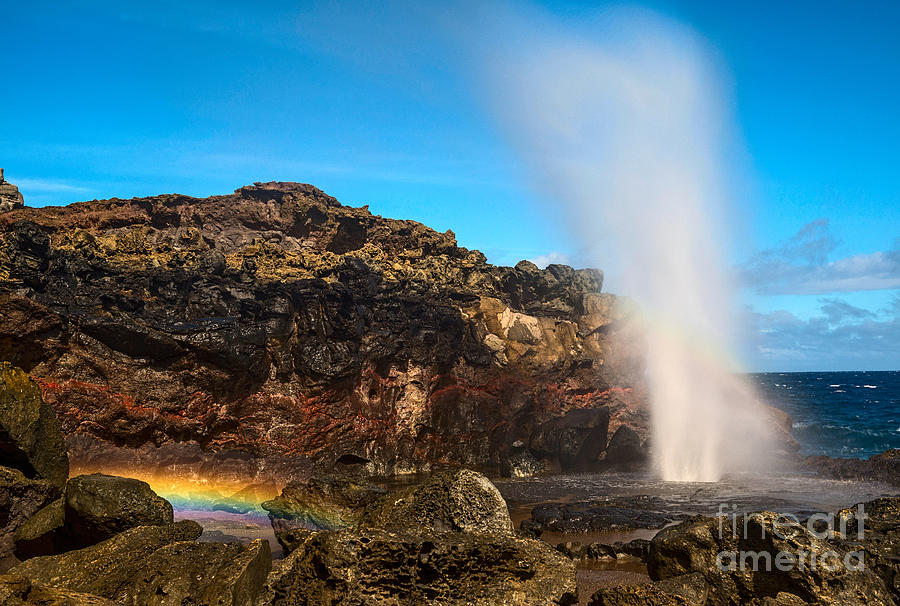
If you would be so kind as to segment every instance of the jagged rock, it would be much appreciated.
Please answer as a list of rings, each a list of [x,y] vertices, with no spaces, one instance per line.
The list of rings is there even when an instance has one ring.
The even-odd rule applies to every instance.
[[[500,475],[504,477],[515,477],[519,478],[530,477],[540,474],[544,471],[544,466],[532,453],[525,443],[520,440],[516,440],[510,447],[508,454],[501,462]]]
[[[583,544],[579,542],[568,542],[557,544],[556,550],[574,560],[599,560],[616,559],[626,556],[646,561],[649,553],[649,541],[641,539],[635,539],[627,543],[615,541],[612,545],[598,542],[587,544]]]
[[[438,533],[430,535],[390,532],[378,529],[313,533],[303,546],[293,553],[270,582],[271,606],[289,606],[305,604],[353,604],[409,606],[428,604],[460,606],[478,604],[487,606],[568,605],[576,603],[575,570],[572,562],[541,542],[508,534],[492,536],[467,533]]]
[[[896,486],[900,486],[900,449],[891,449],[879,454],[874,455],[867,460],[861,459],[834,458],[821,455],[807,457],[800,464],[800,469],[814,471],[823,476],[837,479],[870,480],[882,482]]]
[[[246,468],[260,475],[295,465],[294,478],[353,459],[370,474],[429,472],[446,463],[494,471],[504,462],[513,444],[545,430],[540,449],[564,434],[574,440],[548,449],[548,465],[595,463],[603,426],[566,417],[574,409],[608,409],[617,426],[624,421],[642,434],[646,429],[641,338],[630,338],[637,325],[630,307],[612,295],[600,294],[602,275],[596,271],[522,263],[514,268],[489,265],[482,253],[459,247],[452,232],[439,233],[415,222],[384,219],[363,208],[348,208],[310,185],[272,182],[239,188],[234,194],[201,199],[178,195],[84,202],[63,207],[21,208],[0,215],[0,356],[24,368],[38,380],[73,446],[87,446],[86,436],[96,439],[97,450],[71,449],[73,463],[111,448],[133,452],[148,473],[168,458],[161,450],[176,444],[187,461],[225,453],[246,454]],[[215,481],[234,470],[210,464],[208,480]],[[567,419],[557,431],[554,419]]]
[[[7,212],[15,209],[24,207],[24,200],[22,195],[16,186],[5,180],[2,167],[0,169],[0,213]]]
[[[577,533],[613,530],[653,529],[662,528],[676,519],[671,516],[659,512],[662,508],[658,498],[645,496],[634,496],[584,502],[564,503],[549,503],[536,506],[532,511],[531,517],[522,521],[520,525],[521,529],[536,535],[546,531],[568,533]]]
[[[323,476],[311,478],[305,481],[295,481],[287,484],[278,497],[262,503],[261,507],[267,511],[277,538],[288,554],[293,549],[296,539],[297,530],[309,529],[316,530],[333,530],[354,526],[359,522],[366,507],[385,494],[384,490],[365,481],[347,477]]]
[[[28,374],[5,361],[0,366],[0,465],[17,469],[30,478],[42,478],[61,488],[68,477],[68,459],[60,427],[53,409],[42,400],[40,389]]]
[[[58,487],[45,480],[28,478],[18,470],[4,467],[0,467],[0,573],[9,566],[8,560],[13,553],[14,539],[14,534],[26,521],[43,507],[55,499],[59,493]]]
[[[420,485],[389,494],[369,508],[362,522],[363,526],[400,531],[413,528],[420,532],[446,532],[489,533],[502,534],[511,532],[513,528],[506,503],[496,487],[482,474],[469,470],[460,470],[436,474]]]
[[[11,572],[38,583],[96,595],[121,603],[152,606],[173,606],[185,604],[252,604],[261,590],[271,566],[271,555],[267,541],[255,540],[248,548],[239,544],[201,543],[192,542],[202,534],[202,528],[191,520],[163,526],[143,526],[127,530],[93,546],[59,555],[33,558],[15,567]]]
[[[32,557],[57,554],[74,548],[65,533],[65,504],[63,498],[59,498],[37,512],[14,533],[15,556],[22,561]]]
[[[728,518],[707,518],[699,516],[660,531],[652,540],[647,565],[651,578],[658,581],[693,573],[701,573],[709,586],[707,602],[710,606],[741,603],[761,603],[765,598],[778,599],[779,594],[789,594],[807,602],[852,606],[865,604],[890,605],[894,603],[889,590],[880,577],[860,563],[859,557],[852,555],[849,547],[817,538],[803,526],[797,525],[786,528],[784,518],[776,528],[777,513],[763,512],[747,518],[745,528],[743,519],[739,517],[736,535]],[[791,554],[792,562],[784,555],[778,567],[778,554]],[[811,564],[813,556],[819,564],[815,568]],[[807,563],[801,566],[801,557]]]
[[[115,602],[98,596],[32,583],[28,578],[16,575],[0,575],[0,606],[20,606],[24,605],[45,606],[115,606]]]
[[[703,575],[698,573],[693,573],[665,579],[661,581],[639,585],[624,585],[602,589],[595,593],[588,602],[588,606],[702,606],[707,603],[708,587]]]
[[[133,527],[171,524],[173,520],[173,508],[169,502],[156,494],[147,483],[139,480],[95,473],[74,478],[67,483],[64,496],[66,531],[76,545],[91,545]]]
[[[169,502],[155,494],[147,483],[135,479],[99,474],[77,476],[67,483],[63,497],[41,510],[17,531],[15,537],[16,556],[20,559],[59,553],[95,544],[125,530],[139,526],[167,525],[173,523],[173,509]]]
[[[548,459],[553,462],[562,470],[575,470],[596,469],[600,455],[606,445],[610,414],[607,407],[597,409],[581,408],[572,410],[560,417],[554,418],[540,425],[531,437],[530,444],[531,449],[537,456]]]
[[[845,536],[837,538],[838,542],[850,549],[864,548],[866,554],[866,566],[880,577],[892,592],[896,602],[900,604],[900,497],[885,497],[846,508],[836,513],[836,520],[846,519]],[[864,513],[862,538],[860,538],[860,510]],[[840,523],[836,525],[840,532]]]
[[[644,465],[647,460],[647,454],[642,445],[641,437],[630,427],[622,425],[614,433],[606,449],[605,463],[618,468],[635,468]]]

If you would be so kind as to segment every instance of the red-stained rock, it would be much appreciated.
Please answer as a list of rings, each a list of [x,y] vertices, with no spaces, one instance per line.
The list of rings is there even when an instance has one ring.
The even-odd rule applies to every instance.
[[[551,469],[590,469],[606,445],[607,431],[596,412],[607,409],[609,433],[624,424],[645,435],[647,422],[642,383],[643,347],[631,305],[601,293],[602,273],[553,265],[542,271],[526,261],[513,268],[488,265],[483,254],[457,246],[453,232],[439,233],[415,222],[384,219],[363,208],[347,208],[311,185],[267,182],[242,188],[231,195],[199,199],[176,195],[84,202],[63,207],[17,208],[0,216],[0,354],[30,372],[59,416],[74,465],[101,455],[96,445],[151,454],[146,464],[212,465],[224,473],[281,466],[348,464],[372,473],[400,473],[452,464],[497,470],[518,444],[524,444]],[[568,419],[565,441],[552,437],[562,419]]]

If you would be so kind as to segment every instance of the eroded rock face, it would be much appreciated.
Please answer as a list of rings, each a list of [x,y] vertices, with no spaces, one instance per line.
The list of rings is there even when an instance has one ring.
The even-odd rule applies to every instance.
[[[56,554],[93,545],[125,530],[139,526],[159,526],[173,523],[173,508],[169,502],[155,494],[147,483],[134,479],[98,474],[74,477],[67,483],[63,496],[39,511],[21,527],[15,533],[15,555],[22,560],[36,556]]]
[[[440,533],[429,535],[370,529],[315,533],[285,561],[269,589],[271,598],[264,603],[276,606],[341,604],[354,605],[408,605],[433,604],[461,606],[469,604],[521,606],[569,605],[576,603],[575,570],[572,562],[542,542],[518,537],[510,533],[494,536],[465,533]]]
[[[660,531],[652,541],[648,558],[648,571],[652,579],[660,581],[696,573],[702,574],[709,588],[706,603],[712,606],[731,604],[810,603],[853,605],[873,604],[886,606],[894,603],[891,591],[877,574],[863,564],[858,555],[859,547],[819,538],[802,526],[785,527],[786,521],[770,511],[748,517],[745,531],[741,517],[735,532],[728,518],[713,518],[697,517]]]
[[[801,469],[814,471],[826,477],[857,480],[866,479],[883,482],[895,486],[900,486],[900,449],[890,449],[866,459],[834,458],[820,455],[807,457],[800,464]]]
[[[374,474],[430,470],[436,461],[496,469],[517,440],[534,449],[550,469],[590,465],[607,444],[602,422],[569,424],[570,414],[608,409],[610,430],[626,423],[640,433],[647,429],[642,383],[643,341],[631,307],[618,298],[600,293],[602,274],[553,264],[543,271],[526,261],[513,268],[488,265],[483,254],[457,246],[452,232],[438,233],[414,222],[383,219],[362,208],[348,208],[310,185],[271,182],[241,188],[231,195],[199,199],[176,195],[79,203],[65,207],[21,208],[0,215],[0,355],[35,376],[68,437],[90,436],[109,446],[137,449],[188,443],[205,452],[242,452],[260,461],[308,462],[328,466],[352,456]],[[559,447],[545,447],[553,442],[558,418],[572,428]],[[77,448],[92,443],[69,441],[74,462],[94,455]]]
[[[511,532],[513,528],[506,503],[497,488],[482,474],[468,469],[436,474],[420,485],[389,494],[369,508],[362,522],[364,526],[400,531],[412,528],[422,532],[454,532],[502,534]]]
[[[53,409],[42,400],[40,389],[28,374],[5,361],[0,366],[0,465],[18,469],[27,477],[44,479],[60,488],[66,483],[69,471],[67,454],[60,427]]]
[[[2,167],[0,169],[0,213],[24,207],[24,200],[22,195],[16,186],[5,180]]]
[[[264,584],[271,565],[271,555],[267,541],[257,540],[246,547],[236,543],[194,543],[203,530],[196,522],[183,521],[165,526],[142,526],[128,530],[96,545],[59,555],[33,558],[17,566],[10,572],[38,584],[94,595],[123,604],[158,606],[178,606],[188,603],[242,605],[254,603]]]
[[[329,475],[288,483],[278,497],[262,503],[261,507],[267,511],[277,538],[287,554],[295,548],[298,536],[303,538],[306,532],[294,532],[300,530],[336,530],[357,525],[362,518],[365,508],[384,495],[385,491],[361,479]]]

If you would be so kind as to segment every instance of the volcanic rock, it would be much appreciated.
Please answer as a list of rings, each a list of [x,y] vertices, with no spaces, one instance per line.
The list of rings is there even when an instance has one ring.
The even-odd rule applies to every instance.
[[[820,455],[807,457],[800,464],[800,469],[814,471],[823,476],[836,479],[869,480],[882,482],[895,486],[900,486],[900,449],[891,449],[866,459],[834,458]]]
[[[127,530],[93,546],[59,555],[33,558],[15,567],[11,572],[41,584],[95,595],[122,603],[153,606],[194,604],[252,604],[261,590],[271,565],[271,555],[266,541],[256,540],[248,548],[239,544],[195,543],[203,529],[195,522],[183,521],[165,526],[143,526]]]
[[[7,212],[15,209],[24,207],[24,202],[23,197],[16,186],[5,180],[2,167],[0,169],[0,213]]]
[[[640,436],[633,429],[623,424],[615,432],[606,449],[605,463],[617,468],[624,468],[629,469],[639,467],[645,464],[647,460],[647,451],[643,448]]]
[[[4,606],[20,606],[24,605],[47,606],[115,606],[115,602],[93,595],[32,583],[28,578],[16,575],[0,575],[0,603]]]
[[[510,534],[490,535],[452,532],[427,535],[368,529],[313,533],[303,546],[292,553],[270,582],[271,601],[264,602],[273,606],[309,604],[351,604],[417,606],[421,604],[523,606],[567,605],[576,603],[575,571],[573,563],[544,543]]]
[[[34,375],[59,417],[75,464],[96,453],[81,437],[90,436],[108,448],[143,449],[147,466],[162,460],[153,450],[178,445],[203,453],[244,453],[259,475],[290,464],[328,468],[340,461],[356,461],[373,475],[427,471],[444,462],[495,471],[520,440],[552,469],[593,464],[604,444],[602,408],[616,427],[624,422],[643,435],[647,424],[643,382],[644,346],[632,304],[601,292],[602,273],[552,264],[542,271],[527,261],[512,268],[489,265],[482,253],[457,246],[453,232],[439,233],[415,222],[384,219],[363,208],[349,208],[310,185],[272,182],[239,188],[234,194],[201,199],[180,195],[84,202],[62,207],[18,208],[0,215],[0,355]],[[211,480],[232,470],[211,465]]]
[[[54,500],[59,494],[58,487],[44,480],[27,478],[18,470],[4,467],[0,467],[0,573],[10,566],[9,559],[13,552],[14,532],[43,507]]]
[[[735,530],[727,518],[707,518],[699,516],[660,531],[652,541],[648,561],[648,571],[652,579],[658,581],[693,573],[701,573],[710,587],[706,603],[712,606],[730,604],[762,604],[766,600],[785,600],[787,594],[804,602],[847,605],[878,604],[889,605],[894,603],[890,591],[881,578],[859,562],[850,547],[820,539],[801,525],[785,527],[786,520],[771,511],[748,516],[745,527],[740,517]],[[790,554],[782,557],[782,567],[777,566],[779,554]],[[812,567],[813,555],[818,565]],[[787,557],[793,557],[789,566]]]
[[[42,400],[40,388],[25,372],[3,361],[0,365],[0,465],[19,469],[26,477],[44,479],[61,489],[68,477],[68,459],[60,427],[53,409]]]
[[[588,606],[701,606],[707,603],[708,587],[703,575],[697,573],[675,576],[661,581],[639,585],[627,585],[605,588],[595,593],[588,602]]]
[[[531,517],[522,521],[519,525],[521,529],[535,535],[539,535],[544,532],[580,533],[613,530],[625,530],[662,528],[677,519],[670,515],[659,513],[663,508],[658,498],[645,496],[636,496],[570,503],[549,503],[536,506],[532,511]]]
[[[354,526],[358,524],[366,507],[385,494],[384,490],[362,480],[347,477],[323,476],[288,483],[278,497],[262,503],[261,507],[267,511],[277,538],[287,553],[294,549],[299,539],[305,536],[304,530],[334,530]]]
[[[160,526],[173,523],[173,509],[170,503],[156,494],[147,483],[139,480],[106,475],[97,473],[73,478],[67,483],[64,496],[66,529],[76,544],[91,545],[125,530],[139,526]]]
[[[497,488],[482,474],[468,469],[436,474],[420,485],[389,494],[371,507],[362,522],[362,526],[398,531],[414,529],[418,532],[430,533],[439,532],[493,533],[499,535],[512,532],[513,527],[506,503]]]

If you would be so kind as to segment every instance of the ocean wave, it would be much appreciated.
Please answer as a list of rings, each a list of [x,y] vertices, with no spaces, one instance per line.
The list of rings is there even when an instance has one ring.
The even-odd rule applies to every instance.
[[[874,385],[863,385],[864,388],[875,389],[878,387]]]

